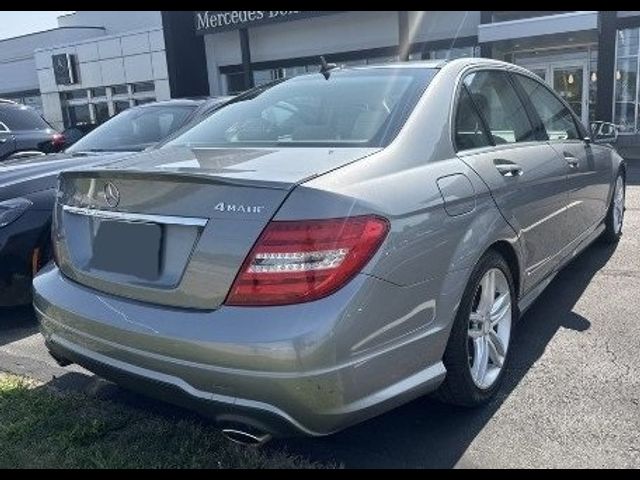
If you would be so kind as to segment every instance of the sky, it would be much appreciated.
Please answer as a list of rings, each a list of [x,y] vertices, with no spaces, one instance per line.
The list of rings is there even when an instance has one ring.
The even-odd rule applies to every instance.
[[[70,11],[0,11],[0,39],[8,38],[35,32],[46,30],[57,27],[57,17],[64,14],[73,13]]]

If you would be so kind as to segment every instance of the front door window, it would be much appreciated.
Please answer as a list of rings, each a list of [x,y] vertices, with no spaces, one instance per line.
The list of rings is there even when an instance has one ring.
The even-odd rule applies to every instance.
[[[538,115],[544,127],[549,140],[573,140],[580,139],[580,134],[568,109],[542,84],[520,74],[515,74],[514,77],[519,83],[530,100]]]
[[[526,68],[538,76],[549,85],[567,102],[585,125],[589,124],[589,75],[588,62],[585,60],[573,60],[569,61],[556,61],[541,63],[529,64],[526,62],[517,62],[522,66]]]

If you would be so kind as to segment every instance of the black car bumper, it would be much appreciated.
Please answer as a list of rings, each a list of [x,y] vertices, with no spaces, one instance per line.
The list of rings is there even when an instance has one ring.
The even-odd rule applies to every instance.
[[[34,268],[44,264],[49,258],[51,211],[29,210],[14,222],[4,227],[0,227],[0,307],[16,306],[30,303],[32,299],[31,292],[31,286]]]

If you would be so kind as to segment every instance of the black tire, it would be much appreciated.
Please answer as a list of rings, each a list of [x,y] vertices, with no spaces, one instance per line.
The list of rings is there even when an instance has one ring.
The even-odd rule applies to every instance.
[[[626,195],[626,185],[624,171],[618,171],[614,185],[614,189],[606,217],[605,218],[604,223],[605,229],[601,236],[601,241],[608,244],[615,244],[621,239],[624,222],[624,215],[623,217],[622,224],[618,229],[614,223],[614,212],[613,214],[615,197],[615,186],[619,178],[622,177],[623,192],[624,190]]]
[[[487,271],[494,268],[500,269],[506,277],[511,296],[512,318],[509,346],[513,337],[514,328],[517,322],[518,310],[512,273],[505,259],[495,250],[488,250],[479,261],[473,271],[463,295],[449,338],[443,358],[443,362],[447,372],[445,379],[435,394],[435,398],[445,403],[468,407],[475,407],[486,403],[492,399],[500,387],[510,358],[512,349],[508,346],[502,368],[497,378],[489,388],[481,389],[475,383],[471,375],[469,364],[469,344],[468,339],[469,317],[481,281]]]

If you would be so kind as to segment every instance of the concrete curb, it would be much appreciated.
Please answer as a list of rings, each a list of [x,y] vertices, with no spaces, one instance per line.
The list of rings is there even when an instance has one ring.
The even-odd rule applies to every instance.
[[[84,371],[83,369],[77,366],[61,367],[28,357],[19,356],[0,351],[0,371],[33,379],[60,393],[73,392],[79,392],[94,396],[99,395],[104,388],[113,384],[101,378]]]

